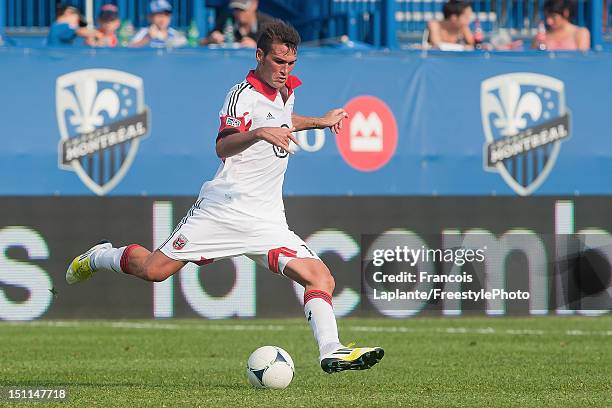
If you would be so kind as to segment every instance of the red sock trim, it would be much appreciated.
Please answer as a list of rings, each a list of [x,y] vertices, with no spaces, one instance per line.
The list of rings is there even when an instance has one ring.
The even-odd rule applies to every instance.
[[[309,301],[315,298],[320,298],[327,302],[329,305],[333,307],[332,302],[332,296],[328,293],[324,291],[320,290],[309,290],[304,293],[304,306]]]
[[[124,250],[122,255],[120,259],[120,266],[121,270],[125,273],[129,273],[127,267],[128,269],[128,263],[130,252],[136,248],[141,246],[137,244],[132,244],[127,246]]]

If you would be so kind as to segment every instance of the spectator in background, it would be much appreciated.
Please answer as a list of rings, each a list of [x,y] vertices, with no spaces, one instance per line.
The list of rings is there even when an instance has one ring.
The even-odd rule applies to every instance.
[[[187,41],[184,35],[178,31],[170,27],[170,23],[172,18],[172,7],[167,0],[153,0],[149,5],[149,13],[148,18],[151,24],[150,26],[140,29],[132,39],[130,43],[130,47],[143,47],[147,46],[159,48],[162,47],[181,47],[186,45]]]
[[[272,17],[264,13],[258,11],[258,0],[234,0],[230,2],[229,7],[232,11],[231,15],[222,12],[217,19],[215,27],[201,43],[203,45],[229,43],[237,43],[240,47],[251,48],[256,48],[257,36],[263,26],[272,20]]]
[[[102,7],[98,16],[98,28],[99,36],[95,39],[94,45],[100,47],[116,47],[118,44],[118,40],[116,34],[115,34],[120,25],[120,21],[118,13],[118,8],[112,4],[107,4]]]
[[[473,14],[470,4],[461,0],[449,0],[443,7],[444,21],[432,21],[428,22],[428,43],[434,48],[447,51],[460,51],[474,48],[474,37],[469,27]]]
[[[587,50],[590,46],[590,33],[587,28],[579,27],[571,23],[570,20],[572,9],[572,3],[568,0],[547,0],[544,5],[544,12],[546,24],[548,27],[546,31],[538,32],[532,42],[532,48],[536,48],[550,50]]]
[[[65,5],[61,5],[57,8],[56,15],[56,21],[51,25],[47,39],[47,44],[52,46],[63,45],[75,45],[77,39],[84,39],[85,44],[90,45],[94,43],[97,36],[99,36],[97,31],[86,28],[87,24],[80,12],[76,7]]]

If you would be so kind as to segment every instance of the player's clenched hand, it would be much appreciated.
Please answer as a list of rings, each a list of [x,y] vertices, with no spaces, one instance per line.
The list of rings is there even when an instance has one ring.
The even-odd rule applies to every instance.
[[[348,118],[348,114],[345,110],[341,108],[337,108],[332,110],[328,112],[321,118],[323,127],[328,127],[337,135],[342,127],[342,123],[343,119]]]
[[[292,141],[297,145],[299,145],[298,141],[292,133],[297,129],[293,128],[288,128],[282,127],[278,128],[268,127],[264,127],[256,129],[256,137],[260,140],[264,140],[269,143],[281,148],[290,153],[294,153],[289,146]]]

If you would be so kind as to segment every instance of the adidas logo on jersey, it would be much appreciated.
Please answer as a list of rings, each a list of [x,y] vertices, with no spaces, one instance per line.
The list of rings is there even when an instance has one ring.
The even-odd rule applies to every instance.
[[[266,118],[266,120],[276,119],[275,118],[270,112],[269,112]]]

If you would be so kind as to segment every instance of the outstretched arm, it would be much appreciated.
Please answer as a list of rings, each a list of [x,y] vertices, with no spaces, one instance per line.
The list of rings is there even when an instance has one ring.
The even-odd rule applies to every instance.
[[[292,120],[294,128],[298,131],[300,130],[313,129],[320,129],[329,128],[336,134],[338,134],[342,126],[342,121],[349,116],[343,108],[337,108],[328,112],[322,117],[311,117],[301,116],[295,113],[292,114]]]
[[[288,152],[293,153],[289,146],[292,141],[299,145],[297,139],[291,134],[296,128],[281,128],[264,127],[244,132],[236,132],[224,135],[220,134],[216,144],[216,152],[219,158],[225,158],[233,156],[242,152],[259,140],[263,140],[269,143],[284,149]]]

